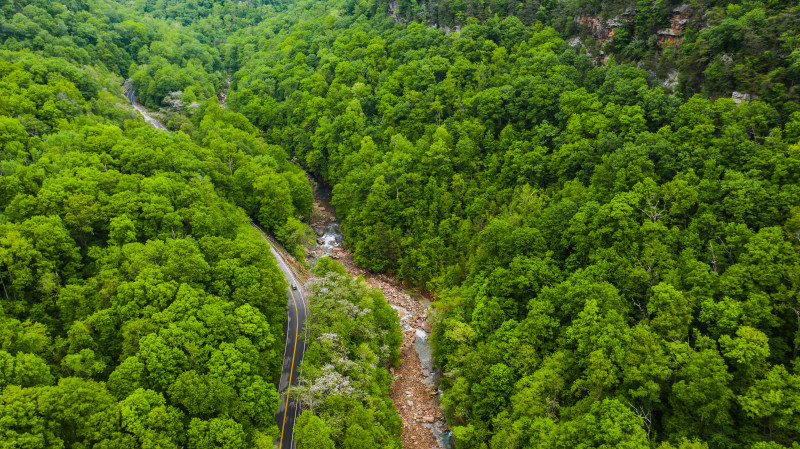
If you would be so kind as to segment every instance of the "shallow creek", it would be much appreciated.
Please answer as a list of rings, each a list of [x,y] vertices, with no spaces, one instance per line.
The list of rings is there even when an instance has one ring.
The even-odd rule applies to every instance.
[[[351,275],[362,275],[372,286],[381,288],[390,304],[398,313],[405,338],[404,348],[411,346],[418,357],[423,386],[412,387],[417,379],[408,379],[408,373],[417,372],[417,367],[402,366],[408,363],[416,363],[417,357],[404,357],[401,366],[394,370],[396,382],[393,386],[393,397],[404,424],[404,447],[431,449],[430,444],[434,444],[443,449],[454,449],[451,432],[447,428],[440,407],[441,390],[439,390],[428,334],[425,323],[431,303],[423,296],[404,289],[399,281],[391,276],[368,273],[352,261],[352,254],[342,246],[344,239],[333,208],[330,204],[330,190],[318,187],[314,189],[315,201],[315,216],[311,223],[317,235],[317,246],[312,253],[311,260],[327,255],[344,263]],[[414,434],[414,429],[421,427],[430,431],[433,437]],[[421,391],[430,392],[427,396],[411,393]],[[427,404],[415,404],[413,399]]]

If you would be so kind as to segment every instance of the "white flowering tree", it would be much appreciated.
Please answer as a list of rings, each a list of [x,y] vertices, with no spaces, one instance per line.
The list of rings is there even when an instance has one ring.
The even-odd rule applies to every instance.
[[[387,368],[398,361],[400,344],[402,339],[397,313],[390,307],[380,291],[369,287],[362,279],[354,279],[340,272],[344,270],[325,269],[313,283],[309,314],[306,323],[308,327],[307,347],[302,368],[301,385],[297,389],[303,407],[322,419],[331,430],[334,440],[341,438],[352,425],[350,416],[373,416],[375,429],[380,429],[381,439],[390,438],[396,432],[399,437],[399,427],[394,425],[396,412],[386,394],[391,380]],[[331,263],[327,262],[322,265],[328,267]]]

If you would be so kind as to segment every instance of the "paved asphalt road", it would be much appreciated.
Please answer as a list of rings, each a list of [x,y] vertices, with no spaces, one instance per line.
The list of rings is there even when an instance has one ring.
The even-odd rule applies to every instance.
[[[296,398],[292,396],[291,387],[297,385],[300,377],[299,369],[305,352],[304,329],[304,324],[307,314],[307,304],[297,279],[291,269],[285,262],[282,256],[270,242],[270,248],[278,263],[287,281],[287,290],[288,312],[286,339],[279,389],[281,397],[281,404],[276,416],[276,420],[280,433],[279,445],[280,449],[294,449],[294,424],[299,413]],[[263,230],[253,223],[250,224],[263,233]],[[297,291],[291,288],[291,284],[298,285]]]

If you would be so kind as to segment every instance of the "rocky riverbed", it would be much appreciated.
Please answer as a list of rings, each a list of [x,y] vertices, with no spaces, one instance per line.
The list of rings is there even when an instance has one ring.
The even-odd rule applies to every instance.
[[[391,371],[394,381],[391,387],[390,394],[403,422],[403,444],[406,449],[428,449],[452,447],[439,402],[439,398],[428,340],[430,326],[428,319],[429,302],[418,295],[411,293],[393,276],[371,273],[358,266],[353,260],[352,253],[343,247],[334,210],[324,192],[316,192],[311,224],[318,237],[318,245],[310,255],[311,259],[327,255],[341,262],[351,276],[362,276],[372,287],[381,289],[390,305],[398,311],[404,336],[401,352],[402,363]]]

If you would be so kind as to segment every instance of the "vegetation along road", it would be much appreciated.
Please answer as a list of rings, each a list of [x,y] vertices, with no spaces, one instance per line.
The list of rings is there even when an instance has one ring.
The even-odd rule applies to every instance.
[[[213,0],[0,0],[0,448],[366,449],[517,449],[800,449],[800,1],[796,0]]]
[[[307,306],[300,282],[273,242],[270,242],[270,248],[276,260],[288,283],[287,288],[287,297],[288,301],[286,339],[282,369],[279,385],[279,392],[281,396],[281,403],[276,418],[278,426],[280,430],[279,447],[289,449],[293,448],[295,421],[298,415],[299,404],[297,400],[291,396],[291,387],[297,385],[300,376],[299,372],[306,346],[303,336],[304,325],[307,314]],[[266,236],[263,230],[255,224],[250,223],[258,230]]]

